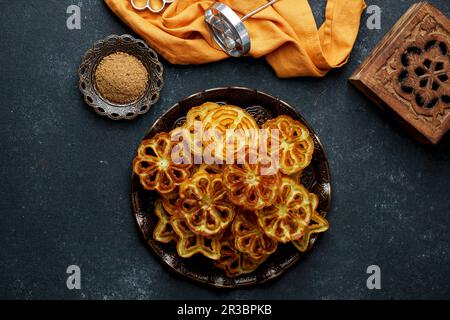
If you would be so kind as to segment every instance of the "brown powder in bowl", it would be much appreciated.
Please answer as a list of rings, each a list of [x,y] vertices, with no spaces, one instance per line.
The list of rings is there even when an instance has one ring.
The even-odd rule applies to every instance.
[[[139,59],[129,54],[122,52],[117,52],[104,57],[99,64],[95,73],[95,80],[97,89],[104,98],[111,102],[119,104],[126,104],[134,102],[143,95],[148,85],[148,71]]]

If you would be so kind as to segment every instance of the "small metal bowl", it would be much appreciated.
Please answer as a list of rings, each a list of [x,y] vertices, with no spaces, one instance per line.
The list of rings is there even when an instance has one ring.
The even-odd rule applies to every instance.
[[[156,53],[144,41],[136,39],[129,35],[111,35],[104,39],[97,42],[87,51],[79,68],[79,87],[84,97],[85,102],[95,110],[99,115],[106,116],[113,120],[120,120],[124,119],[129,120],[133,119],[139,115],[147,113],[150,109],[159,99],[161,90],[163,86],[163,67],[159,61]],[[148,71],[149,77],[148,85],[146,90],[142,96],[134,102],[127,104],[117,104],[110,101],[101,96],[96,87],[95,76],[95,72],[98,65],[103,58],[115,52],[124,52],[134,56],[140,60]]]

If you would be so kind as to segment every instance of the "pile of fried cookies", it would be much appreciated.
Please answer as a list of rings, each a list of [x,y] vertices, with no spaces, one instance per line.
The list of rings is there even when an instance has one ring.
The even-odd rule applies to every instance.
[[[164,243],[175,242],[179,257],[186,258],[199,254],[214,260],[215,266],[225,271],[229,278],[252,272],[273,253],[277,250],[278,243],[291,243],[303,253],[308,249],[311,235],[328,230],[328,221],[317,213],[319,201],[317,196],[306,189],[301,183],[301,172],[310,165],[314,151],[314,143],[309,131],[303,124],[285,115],[266,121],[260,128],[254,118],[242,108],[230,105],[220,105],[209,102],[189,110],[184,125],[169,132],[162,132],[142,142],[133,163],[133,169],[144,189],[158,192],[160,198],[154,204],[154,214],[160,219],[153,233],[154,240]],[[260,130],[277,130],[276,142],[267,138],[267,154],[256,154],[248,145],[248,139],[233,139],[233,157],[237,157],[237,151],[244,155],[244,161],[223,161],[231,155],[223,153],[228,142],[225,138],[227,129],[246,133]],[[173,151],[179,142],[172,137],[182,131],[187,133],[182,136],[191,148],[186,156],[193,160],[200,148],[207,146],[216,161],[211,164],[198,164],[194,161],[173,161]],[[194,127],[200,125],[201,132],[219,132],[218,139],[206,146],[206,141],[194,137]],[[275,151],[278,165],[274,171],[271,161],[265,161]],[[263,171],[270,163],[272,170]]]

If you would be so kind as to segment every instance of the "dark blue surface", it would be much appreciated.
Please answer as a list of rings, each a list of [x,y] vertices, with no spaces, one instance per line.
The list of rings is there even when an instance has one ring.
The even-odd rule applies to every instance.
[[[97,40],[113,34],[131,33],[100,1],[21,0],[13,1],[1,0],[0,23],[1,36],[0,47],[1,155],[0,184],[0,299],[45,299],[52,298],[79,299],[237,298],[313,299],[360,298],[450,298],[450,142],[446,141],[438,148],[424,147],[410,139],[347,82],[348,77],[413,1],[368,0],[368,4],[378,4],[382,9],[382,30],[367,30],[365,13],[359,38],[348,65],[321,79],[302,78],[286,80],[277,79],[265,61],[250,59],[230,60],[203,66],[173,66],[164,61],[166,85],[159,102],[148,114],[133,121],[116,123],[100,117],[85,105],[77,87],[77,68],[85,51]],[[163,267],[139,238],[130,203],[130,165],[140,139],[156,118],[179,100],[198,91],[218,86],[241,86],[252,87],[279,97],[296,107],[316,130],[328,152],[333,184],[333,204],[329,217],[331,228],[306,259],[276,282],[247,290],[221,291],[207,289],[178,278]],[[66,27],[66,9],[69,4],[81,5],[82,31],[69,31]],[[73,264],[80,265],[82,274],[82,291],[69,291],[66,287],[66,268]],[[371,291],[366,288],[366,268],[374,263],[382,269],[382,290]],[[430,1],[446,14],[450,15],[450,2],[446,0]],[[325,1],[312,1],[317,18],[322,20]]]

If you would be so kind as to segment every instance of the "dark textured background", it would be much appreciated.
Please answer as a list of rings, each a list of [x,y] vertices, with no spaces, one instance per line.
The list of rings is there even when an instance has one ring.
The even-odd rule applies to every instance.
[[[358,298],[450,298],[450,182],[450,143],[446,142],[437,148],[424,147],[411,140],[347,82],[347,78],[413,1],[368,0],[368,4],[378,4],[382,9],[382,30],[370,31],[365,25],[368,16],[364,14],[360,35],[348,64],[340,70],[333,71],[324,79],[301,78],[286,80],[277,79],[264,60],[243,59],[226,61],[203,66],[173,66],[164,61],[166,85],[160,101],[148,114],[133,121],[116,123],[98,116],[84,104],[77,87],[77,68],[84,53],[94,42],[112,33],[120,34],[131,32],[98,0],[69,1],[53,0],[11,1],[1,0],[0,23],[1,36],[0,47],[1,155],[0,184],[0,298],[41,299],[56,298],[79,299],[237,298],[315,299]],[[246,290],[222,291],[207,289],[178,278],[163,267],[139,238],[130,203],[130,164],[140,139],[153,121],[178,100],[198,91],[216,86],[243,86],[252,87],[280,97],[297,108],[317,131],[328,153],[333,181],[333,205],[329,217],[331,229],[305,259],[280,279],[270,284]],[[66,267],[72,264],[80,265],[82,272],[82,291],[69,291],[66,287]],[[69,31],[66,27],[66,9],[69,4],[81,5],[82,31]],[[374,263],[382,268],[382,289],[371,291],[366,288],[366,268]],[[325,1],[311,1],[318,21],[322,21]],[[450,2],[446,0],[432,1],[444,14],[450,15]]]

